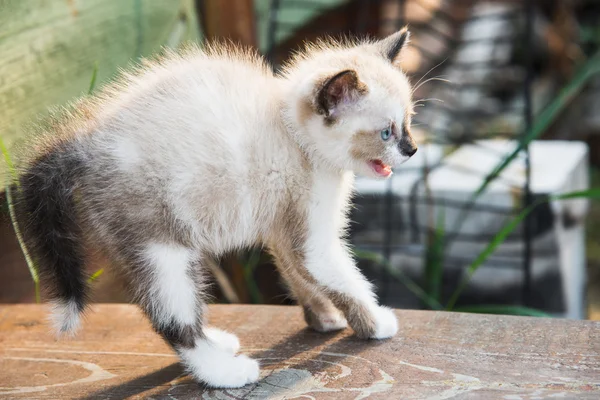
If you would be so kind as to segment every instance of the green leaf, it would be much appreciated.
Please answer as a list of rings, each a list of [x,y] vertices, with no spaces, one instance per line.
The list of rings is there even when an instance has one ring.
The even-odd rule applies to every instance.
[[[354,249],[353,252],[356,258],[367,260],[382,266],[391,276],[400,282],[419,299],[426,303],[429,308],[436,310],[442,310],[443,308],[441,304],[435,299],[430,296],[417,284],[414,281],[397,269],[393,268],[380,254],[364,250]]]
[[[88,95],[91,95],[95,87],[97,76],[98,68],[98,64],[99,63],[95,62],[88,91]]]
[[[577,198],[586,198],[592,200],[600,200],[600,188],[593,188],[585,190],[550,196],[550,200],[565,200]]]
[[[549,201],[565,200],[570,199],[579,198],[600,199],[600,188],[596,188],[582,191],[571,192],[563,194],[550,196],[549,198],[539,200],[525,209],[512,220],[507,223],[495,236],[486,247],[469,266],[467,270],[467,274],[453,294],[446,307],[447,310],[452,310],[461,293],[466,287],[470,281],[473,275],[477,270],[488,258],[495,250],[522,221],[539,205]]]
[[[426,293],[433,299],[438,302],[440,302],[443,273],[444,255],[445,219],[444,209],[442,207],[438,215],[438,219],[435,230],[429,239],[425,251],[425,275]]]
[[[104,269],[102,268],[92,274],[88,279],[88,283],[90,283],[97,279],[98,277],[104,273]]]
[[[453,311],[460,312],[486,314],[512,315],[521,316],[546,317],[552,317],[552,316],[542,311],[535,309],[520,306],[500,305],[477,305],[473,306],[458,307]]]
[[[2,153],[6,164],[9,170],[9,171],[15,180],[16,180],[17,176],[16,170],[9,153],[1,137],[0,138],[0,150]]]

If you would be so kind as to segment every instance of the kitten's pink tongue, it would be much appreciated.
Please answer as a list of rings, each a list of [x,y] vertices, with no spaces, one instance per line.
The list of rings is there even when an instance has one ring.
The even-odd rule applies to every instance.
[[[391,175],[392,174],[392,170],[391,166],[385,164],[380,160],[371,160],[369,163],[372,169],[379,175],[383,177],[387,177]]]

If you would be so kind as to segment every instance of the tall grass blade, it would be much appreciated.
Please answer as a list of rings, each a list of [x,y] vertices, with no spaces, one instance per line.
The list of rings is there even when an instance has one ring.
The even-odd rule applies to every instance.
[[[513,219],[506,224],[495,236],[486,247],[469,266],[467,270],[467,274],[453,294],[446,307],[447,310],[452,310],[456,302],[463,291],[470,281],[473,275],[477,270],[488,258],[495,250],[522,221],[539,205],[549,201],[554,201],[578,198],[600,199],[600,188],[586,190],[568,193],[564,194],[551,196],[546,199],[542,199],[536,202],[525,209]]]
[[[426,292],[430,297],[438,302],[441,300],[441,294],[444,260],[445,216],[443,207],[441,208],[438,217],[435,230],[429,239],[426,250],[425,275]]]
[[[97,78],[98,67],[98,63],[96,62],[95,61],[94,68],[92,74],[88,91],[88,95],[91,95],[95,87]]]
[[[23,239],[16,217],[13,200],[10,181],[15,181],[18,189],[18,183],[16,170],[9,153],[1,137],[0,140],[0,150],[2,153],[6,164],[13,179],[9,179],[5,189],[9,215],[16,236],[30,273],[34,282],[36,303],[40,303],[41,301],[39,277],[35,264],[30,256]]]
[[[10,184],[6,186],[6,194],[9,212],[10,219],[14,229],[16,237],[27,264],[30,274],[34,282],[34,286],[35,292],[36,303],[40,303],[41,299],[39,277],[35,264],[31,258],[29,253],[26,247],[17,221],[12,199],[12,192]]]

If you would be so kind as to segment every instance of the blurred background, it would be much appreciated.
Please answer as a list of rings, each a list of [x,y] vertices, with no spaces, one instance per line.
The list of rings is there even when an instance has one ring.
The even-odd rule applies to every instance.
[[[392,307],[600,319],[600,204],[594,201],[600,188],[600,83],[600,2],[595,0],[175,0],[0,0],[0,136],[3,159],[0,163],[0,175],[5,180],[11,172],[11,148],[27,137],[28,124],[46,115],[49,109],[96,90],[132,63],[190,41],[201,43],[216,37],[228,37],[244,45],[256,47],[272,64],[275,71],[303,42],[324,35],[384,36],[408,24],[413,37],[401,65],[415,86],[416,114],[412,131],[421,146],[419,152],[386,182],[358,178],[350,236],[359,267],[376,286],[381,302]],[[227,254],[211,266],[216,278],[211,291],[216,303],[292,304],[269,256],[258,248],[239,254]],[[34,266],[24,258],[10,217],[10,197],[0,188],[0,303],[39,302]],[[88,265],[94,302],[123,302],[129,299],[101,256],[90,252]]]

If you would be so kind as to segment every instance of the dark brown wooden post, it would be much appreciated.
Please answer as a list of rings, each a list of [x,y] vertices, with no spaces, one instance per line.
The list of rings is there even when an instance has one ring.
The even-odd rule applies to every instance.
[[[215,38],[228,38],[234,41],[247,46],[256,46],[256,28],[254,14],[254,7],[253,0],[197,0],[197,7],[205,34],[208,39]]]

